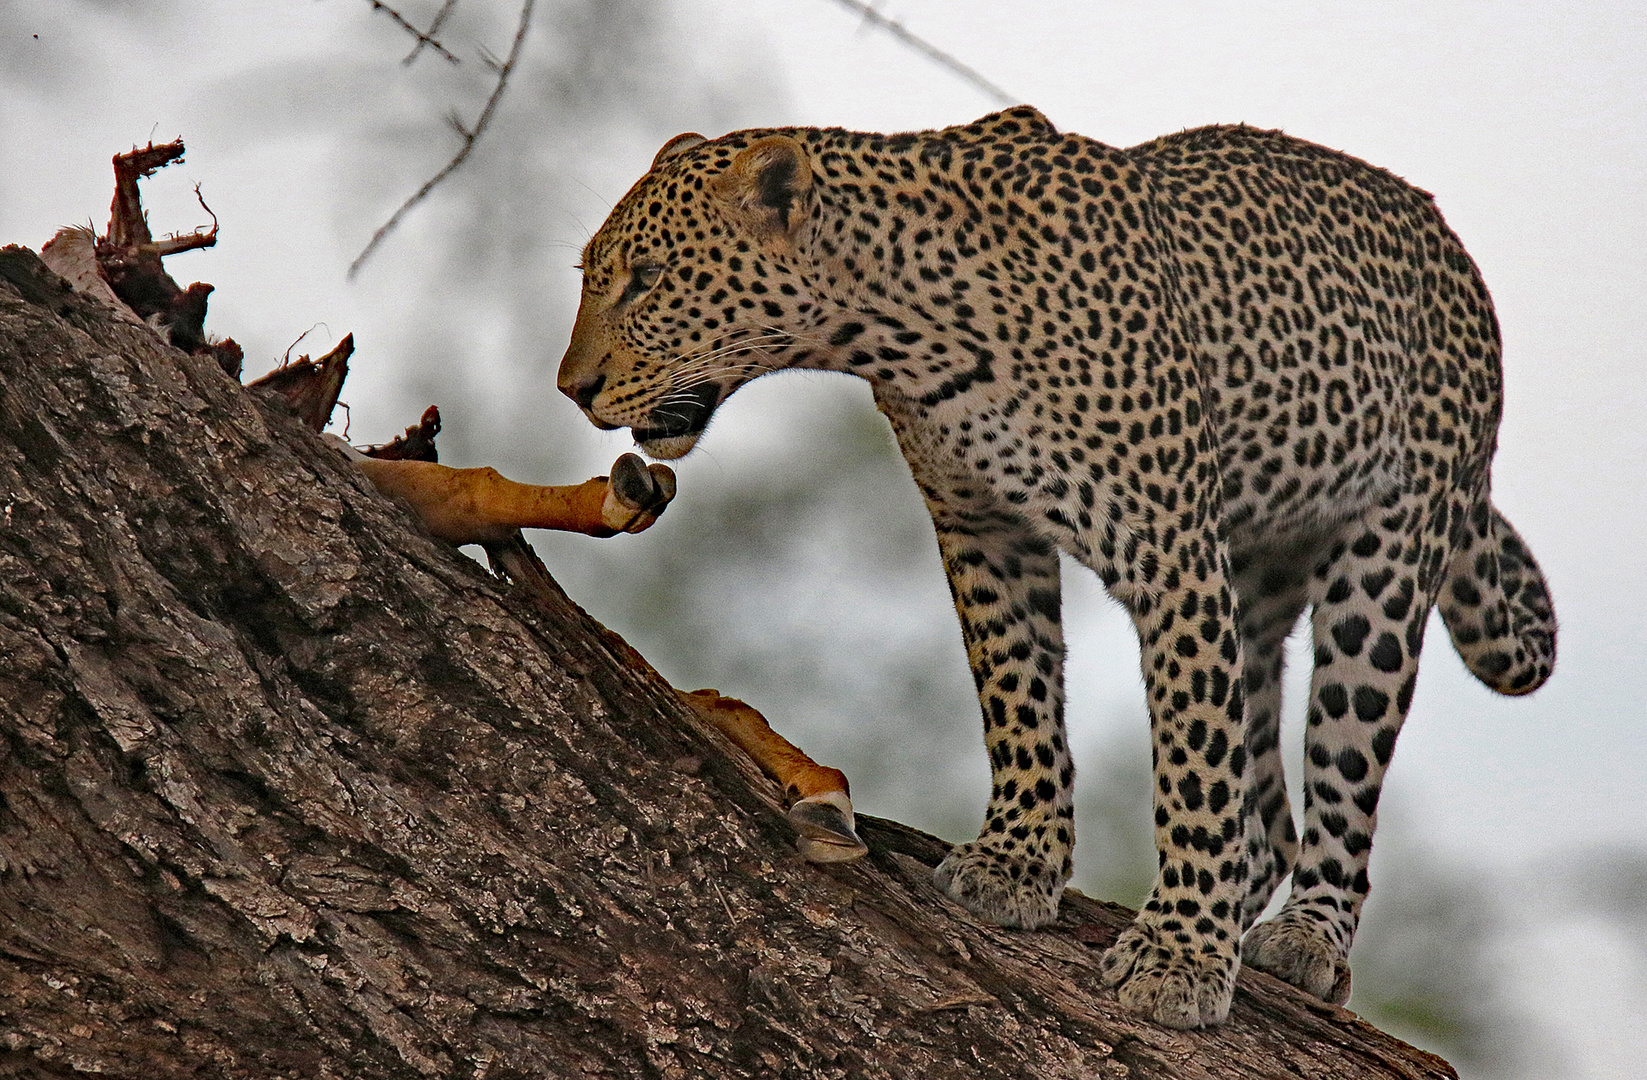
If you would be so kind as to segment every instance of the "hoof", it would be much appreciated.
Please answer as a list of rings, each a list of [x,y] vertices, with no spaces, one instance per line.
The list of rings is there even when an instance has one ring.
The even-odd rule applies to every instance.
[[[602,519],[609,526],[621,532],[639,532],[654,522],[676,495],[676,479],[672,469],[662,464],[647,465],[636,454],[624,454],[614,462],[608,483],[609,489],[602,511]]]
[[[801,856],[815,863],[831,863],[852,861],[867,854],[867,846],[856,833],[854,814],[849,797],[844,792],[827,792],[797,800],[788,810],[787,817],[798,833],[796,844]]]

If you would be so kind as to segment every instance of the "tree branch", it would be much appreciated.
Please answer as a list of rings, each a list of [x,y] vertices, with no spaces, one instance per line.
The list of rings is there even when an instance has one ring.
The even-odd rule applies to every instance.
[[[460,148],[450,161],[408,198],[374,234],[366,246],[350,265],[348,277],[353,278],[382,241],[395,229],[406,214],[423,200],[441,183],[467,160],[478,140],[488,127],[519,58],[530,26],[535,0],[523,0],[518,19],[517,29],[508,56],[501,64],[488,62],[497,71],[497,81],[475,124],[467,129],[455,117],[452,125],[461,138]]]
[[[938,64],[1001,105],[1010,106],[1022,103],[1022,99],[1009,93],[957,58],[910,31],[900,22],[880,14],[873,5],[863,0],[833,0],[839,5],[861,16],[864,22],[881,28],[901,43]]]
[[[408,66],[414,62],[420,54],[426,44],[432,44],[438,46],[438,42],[433,42],[432,36],[439,31],[456,5],[457,0],[444,0],[443,4],[434,17],[427,32],[431,37],[420,36],[418,41],[410,53],[403,59],[402,64]],[[457,63],[457,59],[449,53],[444,53],[450,62]]]
[[[29,251],[0,250],[0,880],[0,1075],[100,1075],[127,1080],[349,1078],[670,1076],[686,1080],[965,1078],[1435,1080],[1455,1075],[1444,1063],[1259,973],[1242,971],[1228,1024],[1212,1032],[1171,1032],[1127,1013],[1097,984],[1097,958],[1131,913],[1069,892],[1054,927],[1030,934],[982,924],[935,889],[930,873],[948,845],[895,823],[859,817],[868,856],[817,867],[798,858],[780,792],[625,645],[571,602],[541,567],[507,563],[530,587],[510,588],[429,535],[287,411],[73,292]]]
[[[433,37],[445,20],[457,0],[447,0],[436,16],[427,32],[420,31],[395,8],[380,0],[367,0],[373,10],[382,12],[407,33],[417,39],[414,49],[403,62],[409,64],[426,45],[453,65],[459,63],[459,59]]]

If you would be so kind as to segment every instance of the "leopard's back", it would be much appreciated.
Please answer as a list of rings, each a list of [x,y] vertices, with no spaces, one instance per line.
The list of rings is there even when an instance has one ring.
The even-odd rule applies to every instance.
[[[1202,368],[1203,394],[1216,422],[1225,499],[1224,522],[1233,544],[1332,527],[1439,463],[1452,487],[1478,486],[1484,482],[1500,411],[1499,338],[1489,296],[1474,265],[1426,192],[1358,159],[1278,132],[1242,126],[1214,126],[1166,136],[1126,151],[1153,178],[1155,212],[1182,326]]]

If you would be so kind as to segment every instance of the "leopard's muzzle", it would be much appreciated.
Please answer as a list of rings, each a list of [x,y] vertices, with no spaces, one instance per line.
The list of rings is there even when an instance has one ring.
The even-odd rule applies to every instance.
[[[671,392],[649,413],[647,425],[631,428],[635,440],[649,456],[659,459],[672,459],[682,457],[693,448],[722,397],[724,388],[719,382],[705,381],[685,391]]]

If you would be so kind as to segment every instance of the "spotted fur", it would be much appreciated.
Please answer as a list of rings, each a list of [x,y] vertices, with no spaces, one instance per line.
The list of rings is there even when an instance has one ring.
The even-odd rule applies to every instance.
[[[1489,469],[1500,413],[1499,334],[1488,295],[1474,265],[1425,193],[1361,161],[1272,131],[1209,126],[1122,150],[1057,130],[1034,109],[1018,108],[944,131],[891,135],[790,128],[673,140],[586,247],[583,300],[559,384],[600,426],[626,426],[655,457],[688,452],[718,404],[751,378],[786,367],[847,371],[868,379],[928,504],[979,694],[994,783],[981,836],[954,849],[935,876],[950,897],[1002,925],[1036,927],[1052,920],[1071,867],[1073,766],[1064,736],[1058,552],[1089,566],[1131,614],[1139,636],[1152,727],[1159,876],[1137,919],[1101,960],[1102,977],[1128,1005],[1172,1027],[1211,1025],[1225,1018],[1240,957],[1325,999],[1343,1001],[1383,775],[1411,701],[1427,614],[1436,604],[1468,668],[1498,692],[1528,693],[1551,672],[1556,625],[1538,566],[1489,498]],[[1307,607],[1314,641],[1301,834],[1295,831],[1277,751],[1283,641]],[[1252,925],[1289,872],[1292,895],[1274,920]]]

